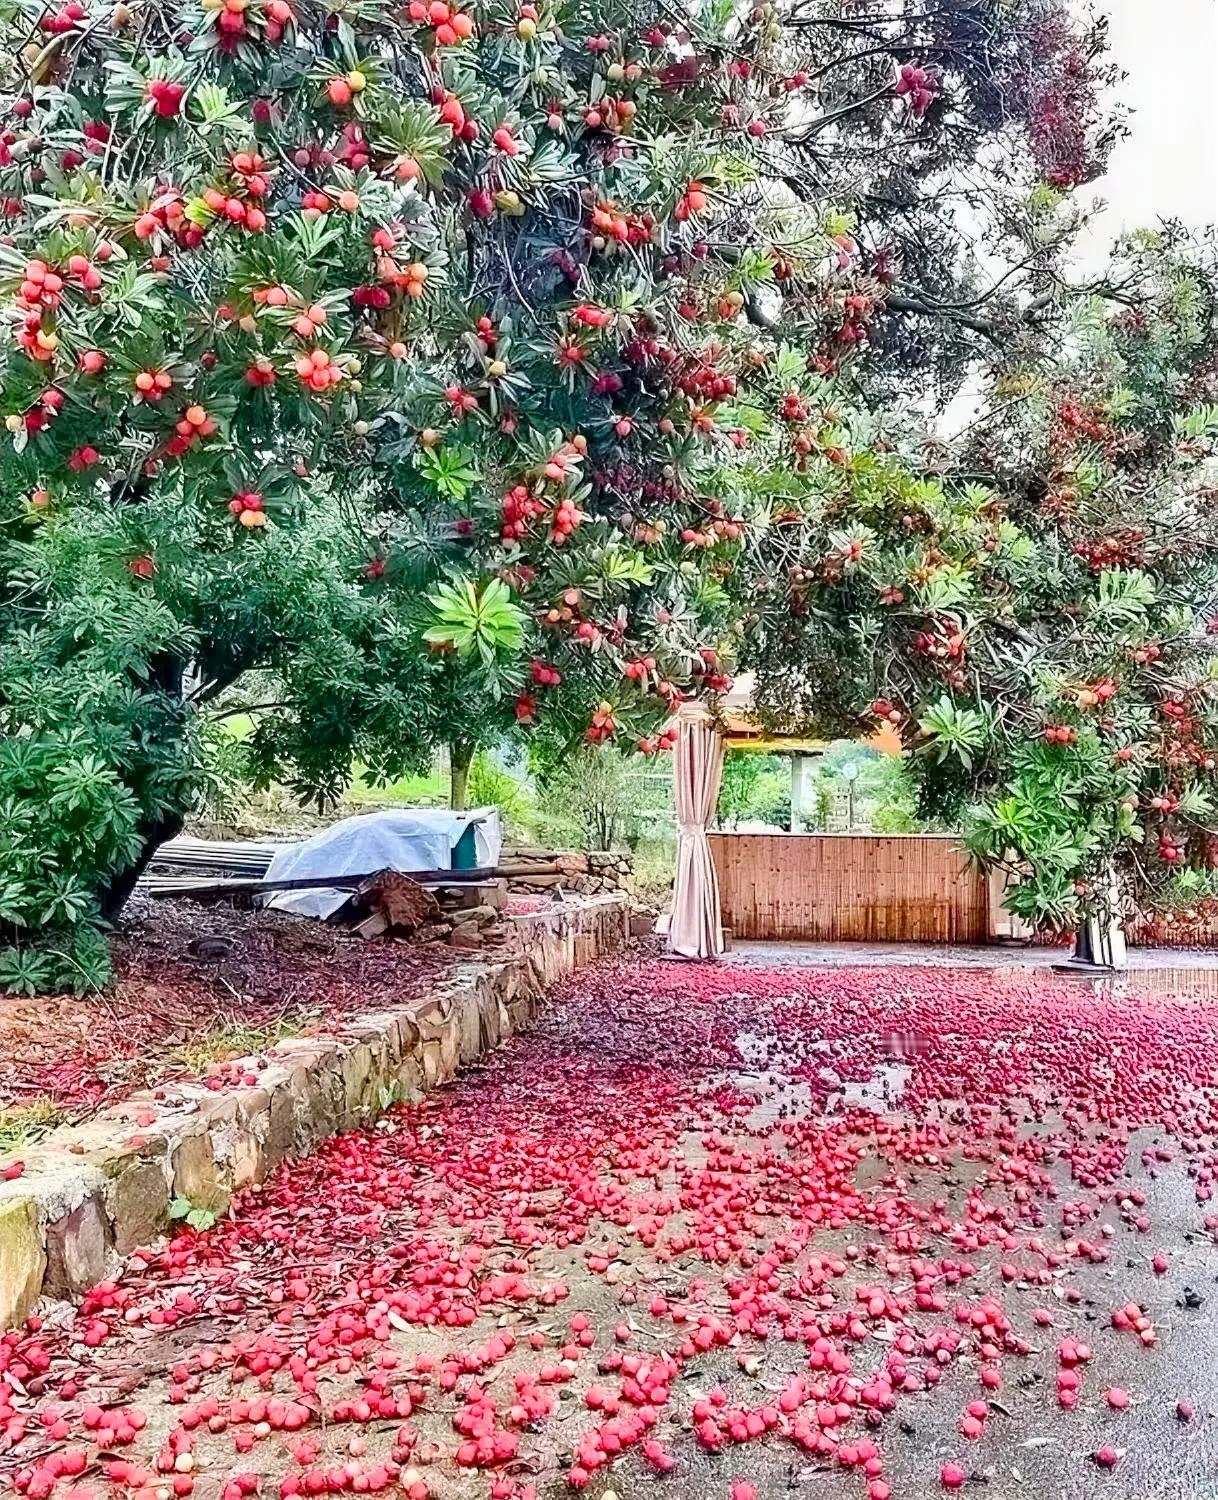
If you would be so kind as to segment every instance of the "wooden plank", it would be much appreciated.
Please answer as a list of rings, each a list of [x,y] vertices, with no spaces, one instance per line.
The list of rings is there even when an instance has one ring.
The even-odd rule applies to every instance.
[[[225,879],[200,879],[185,877],[144,875],[137,884],[137,890],[152,897],[215,897],[239,894],[254,896],[277,892],[325,889],[357,889],[362,884],[388,872],[379,870],[361,874],[337,874],[277,880],[236,877]],[[409,878],[419,885],[431,888],[481,883],[493,878],[495,872],[490,867],[464,870],[430,871],[410,871]]]
[[[785,940],[942,943],[987,941],[989,923],[988,888],[954,839],[940,836],[711,834],[710,845],[719,878],[724,922],[740,938]]]

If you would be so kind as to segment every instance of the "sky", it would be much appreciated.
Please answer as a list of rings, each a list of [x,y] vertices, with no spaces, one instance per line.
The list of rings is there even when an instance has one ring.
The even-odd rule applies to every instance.
[[[1191,226],[1218,225],[1218,0],[1093,0],[1096,9],[1109,15],[1110,56],[1126,75],[1119,94],[1129,111],[1127,136],[1115,146],[1106,175],[1086,191],[1103,204],[1074,245],[1075,265],[1083,277],[1101,273],[1114,240],[1127,231],[1153,225],[1160,219],[1178,218]],[[953,435],[975,418],[981,381],[968,380],[934,423],[941,436]]]
[[[1123,98],[1132,111],[1129,136],[1115,149],[1107,175],[1095,188],[1108,204],[1083,248],[1086,259],[1101,258],[1114,236],[1162,217],[1178,217],[1191,224],[1218,223],[1218,0],[1097,0],[1097,8],[1109,14],[1111,55],[1128,76],[1122,87]]]

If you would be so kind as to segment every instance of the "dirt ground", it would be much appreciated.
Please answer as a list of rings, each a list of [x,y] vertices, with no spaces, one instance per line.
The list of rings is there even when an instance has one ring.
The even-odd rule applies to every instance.
[[[403,1493],[411,1500],[551,1500],[580,1490],[601,1500],[779,1500],[789,1496],[916,1500],[957,1490],[989,1500],[1122,1496],[1132,1500],[1206,1500],[1218,1490],[1218,1215],[1210,1197],[1218,1170],[1218,1003],[1204,975],[1092,985],[1031,969],[809,968],[750,954],[718,967],[624,958],[578,975],[533,1028],[449,1089],[284,1171],[207,1235],[187,1231],[85,1301],[0,1346],[0,1476],[36,1500],[118,1493],[153,1500],[179,1495]]]
[[[440,945],[414,945],[390,939],[366,941],[337,928],[273,912],[239,910],[226,903],[206,906],[184,900],[133,900],[114,941],[115,982],[105,996],[0,997],[0,1107],[5,1125],[19,1132],[24,1115],[43,1123],[84,1116],[104,1103],[169,1076],[193,1076],[215,1058],[255,1051],[281,1034],[306,1032],[311,1026],[416,993],[454,954]],[[210,937],[225,939],[230,951],[221,958],[193,956],[191,944]]]

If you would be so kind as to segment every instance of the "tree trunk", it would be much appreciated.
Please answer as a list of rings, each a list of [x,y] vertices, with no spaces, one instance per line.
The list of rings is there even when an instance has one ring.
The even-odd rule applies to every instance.
[[[140,877],[146,869],[160,845],[180,832],[185,822],[181,813],[172,813],[152,824],[146,824],[143,829],[144,841],[140,854],[133,864],[116,875],[100,895],[101,916],[108,923],[113,923],[120,916]]]
[[[467,806],[467,791],[469,771],[475,748],[472,744],[454,743],[449,746],[451,784],[450,805],[453,810],[464,811]]]

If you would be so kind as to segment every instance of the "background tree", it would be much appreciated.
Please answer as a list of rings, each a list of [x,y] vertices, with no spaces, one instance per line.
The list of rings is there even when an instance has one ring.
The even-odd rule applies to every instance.
[[[1074,308],[1072,342],[1055,365],[1004,371],[959,450],[900,455],[866,417],[836,411],[834,462],[823,453],[807,467],[802,492],[755,537],[746,661],[755,667],[763,714],[790,727],[838,732],[885,717],[900,728],[919,775],[923,810],[963,817],[974,853],[985,863],[1007,865],[1022,878],[1011,903],[1022,915],[1064,925],[1108,903],[1110,871],[1118,867],[1133,895],[1152,898],[1182,865],[1209,862],[1216,819],[1214,773],[1218,749],[1218,701],[1210,620],[1218,595],[1218,540],[1213,455],[1217,431],[1213,281],[1209,252],[1166,234],[1135,239],[1121,269],[1127,302],[1089,301]],[[824,424],[826,392],[807,391]]]
[[[264,6],[80,6],[22,8],[5,23],[19,79],[0,156],[7,230],[0,257],[11,327],[0,362],[4,417],[0,709],[0,837],[6,854],[3,920],[9,936],[37,933],[38,945],[8,953],[3,978],[17,988],[100,981],[106,956],[91,924],[116,914],[151,848],[179,827],[199,781],[197,714],[251,668],[277,669],[310,642],[363,640],[364,526],[353,518],[361,426],[387,382],[365,383],[365,363],[392,362],[382,347],[370,347],[351,293],[372,274],[377,259],[360,193],[348,187],[330,200],[316,194],[279,135],[342,134],[314,67],[332,45],[325,16],[271,0]],[[362,708],[352,683],[350,722],[331,742],[347,749]],[[304,770],[333,780],[310,746]]]

